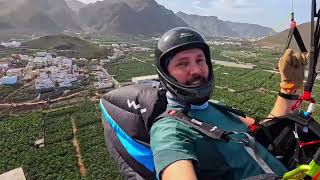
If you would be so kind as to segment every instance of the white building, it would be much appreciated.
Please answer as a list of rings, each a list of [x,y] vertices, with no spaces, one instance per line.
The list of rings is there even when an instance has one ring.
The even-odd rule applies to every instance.
[[[75,64],[73,65],[72,66],[72,70],[73,72],[78,70],[78,66]]]
[[[34,58],[33,57],[26,55],[19,54],[18,56],[21,61],[30,61]]]
[[[118,44],[112,44],[111,46],[114,48],[120,48],[120,45]]]
[[[37,80],[36,78],[35,85],[35,89],[36,89],[41,92],[48,91],[52,90],[54,88],[54,84],[50,79],[46,78],[42,79],[43,78],[38,78]]]
[[[54,59],[51,55],[47,56],[45,58],[47,62],[48,67],[49,66],[53,65]]]
[[[141,52],[148,51],[152,51],[152,49],[151,48],[143,47],[132,47],[132,50],[135,51]]]
[[[59,63],[58,61],[58,65],[60,69],[67,69],[71,71],[72,64],[72,60],[67,58],[63,58]]]
[[[79,61],[89,61],[85,58],[80,58]]]
[[[59,83],[59,87],[62,88],[71,87],[72,85],[72,84],[69,79],[65,78],[67,79],[65,79],[61,82]]]
[[[43,57],[35,57],[33,60],[33,67],[38,68],[44,67],[48,65],[47,58]]]
[[[159,79],[158,75],[149,75],[147,76],[133,77],[132,79],[132,83],[133,82],[137,84],[151,83]]]
[[[15,76],[2,76],[4,77],[0,78],[0,84],[7,85],[12,85],[17,83],[17,79],[19,79]]]
[[[14,61],[14,59],[10,57],[11,58],[1,58],[0,60],[0,64],[8,64],[9,68],[11,66]]]
[[[67,78],[70,82],[74,82],[78,80],[77,76],[74,74],[67,74],[65,78],[66,80]]]
[[[0,71],[5,72],[6,72],[7,68],[8,70],[9,65],[5,63],[1,64],[0,65]]]
[[[9,76],[17,76],[15,77],[20,78],[21,77],[23,72],[23,68],[15,68],[13,69],[9,69],[6,71],[6,75]]]
[[[46,73],[47,72],[50,72],[50,74],[59,73],[60,72],[60,68],[56,66],[52,66],[45,68]]]
[[[95,81],[94,86],[96,89],[100,89],[113,88],[114,86],[112,82],[96,82]]]
[[[100,62],[101,64],[105,64],[111,61],[109,60],[111,59],[101,59]]]
[[[39,57],[46,57],[48,55],[52,55],[50,53],[44,52],[36,52],[36,56]]]
[[[43,72],[42,71],[39,75],[39,79],[48,79],[49,77],[47,73]]]
[[[21,42],[13,41],[11,42],[1,42],[1,45],[6,47],[13,48],[17,48],[21,46]]]
[[[57,57],[52,59],[52,64],[50,65],[58,66],[59,62],[65,57]]]
[[[35,70],[34,71],[30,70],[28,70],[25,75],[23,79],[23,80],[27,81],[34,80],[32,79],[37,78],[35,77],[39,75],[39,71]]]
[[[66,77],[66,73],[60,71],[58,72],[52,73],[51,76],[51,80],[54,82],[59,82],[57,83],[63,82]]]

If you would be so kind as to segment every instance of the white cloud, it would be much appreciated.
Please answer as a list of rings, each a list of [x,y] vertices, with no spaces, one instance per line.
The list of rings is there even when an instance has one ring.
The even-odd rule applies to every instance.
[[[78,0],[80,1],[87,4],[97,2],[95,1],[99,1],[97,0]],[[102,0],[98,0],[100,1],[102,1]]]
[[[237,9],[256,8],[258,2],[255,0],[218,0],[216,1],[212,1],[212,5],[217,8],[230,9]]]
[[[199,0],[194,1],[192,3],[192,7],[198,10],[202,11],[206,9],[207,8],[201,7],[201,1]]]
[[[197,0],[192,2],[193,5],[197,5],[201,3],[200,0]]]

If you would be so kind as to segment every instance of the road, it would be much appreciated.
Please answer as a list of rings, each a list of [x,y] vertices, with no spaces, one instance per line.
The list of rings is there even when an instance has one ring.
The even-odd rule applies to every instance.
[[[105,73],[106,73],[107,77],[108,75],[108,80],[110,77],[113,81],[115,86],[115,88],[120,88],[120,83],[111,76],[109,74],[106,69],[105,70],[101,64],[100,66],[99,66],[101,70]]]
[[[239,68],[252,69],[256,66],[252,64],[245,64],[247,63],[241,64],[238,63],[227,61],[211,60],[212,63],[217,65],[221,65],[227,67],[234,67]]]

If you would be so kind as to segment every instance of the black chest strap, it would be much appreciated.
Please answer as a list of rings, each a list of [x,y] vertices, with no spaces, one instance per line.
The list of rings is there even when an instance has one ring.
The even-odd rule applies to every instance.
[[[225,142],[227,142],[231,139],[228,136],[228,132],[224,131],[225,130],[220,129],[216,126],[203,122],[200,121],[189,117],[183,113],[177,110],[167,110],[159,116],[156,120],[156,121],[161,119],[164,118],[173,118],[186,124],[194,128],[198,131],[207,136],[213,139],[218,140]]]

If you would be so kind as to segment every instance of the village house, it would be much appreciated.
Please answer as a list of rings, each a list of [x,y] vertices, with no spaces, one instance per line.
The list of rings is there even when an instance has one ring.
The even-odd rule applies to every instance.
[[[46,57],[48,55],[52,55],[50,53],[44,52],[36,52],[35,56],[38,57]]]
[[[17,48],[21,46],[21,42],[13,41],[11,42],[1,42],[0,45],[4,46],[5,47],[13,48]]]
[[[1,70],[4,74],[6,72],[9,67],[10,66],[6,63],[1,63],[0,61],[0,72]]]
[[[17,76],[4,76],[0,78],[0,86],[1,84],[4,85],[12,85],[16,84],[18,79]]]
[[[23,73],[23,68],[15,68],[13,69],[8,69],[6,72],[6,76],[16,76],[18,79],[22,77]]]
[[[14,59],[10,57],[11,58],[1,58],[0,60],[0,64],[7,64],[9,68],[10,67],[11,67],[14,61]]]
[[[47,66],[47,59],[43,57],[36,57],[33,59],[32,66],[35,68],[41,68]]]
[[[72,60],[67,58],[63,58],[59,63],[58,61],[58,67],[62,70],[68,70],[69,72],[70,73],[71,73],[72,61]]]
[[[147,76],[133,77],[132,80],[132,82],[138,84],[151,83],[159,79],[158,76],[159,75],[149,75]]]
[[[69,79],[65,78],[67,79],[65,79],[61,82],[59,84],[60,89],[61,88],[65,88],[72,87],[72,84]]]
[[[115,85],[111,82],[95,82],[94,85],[95,89],[99,89],[98,90],[102,89],[113,88],[114,86]]]
[[[40,78],[40,77],[36,79],[35,84],[35,89],[39,91],[40,92],[45,92],[50,91],[54,89],[54,83],[48,78]]]
[[[38,69],[36,70],[27,70],[27,71],[23,79],[25,81],[30,81],[34,79],[38,76],[39,76],[39,70]]]

